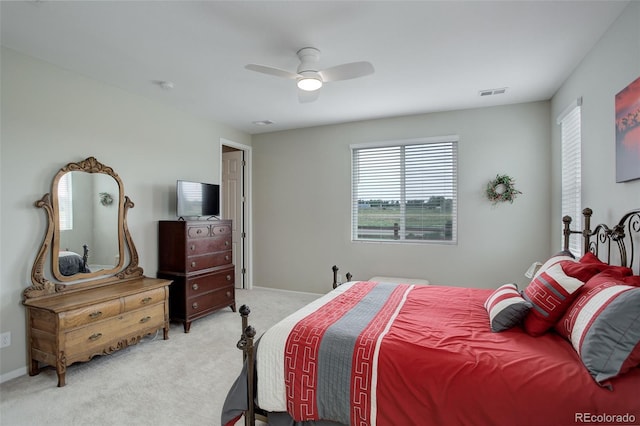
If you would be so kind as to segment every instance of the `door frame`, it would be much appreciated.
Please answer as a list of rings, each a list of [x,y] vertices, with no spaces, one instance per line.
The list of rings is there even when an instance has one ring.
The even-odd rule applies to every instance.
[[[220,173],[219,180],[222,184],[222,152],[223,146],[231,147],[243,151],[245,163],[243,169],[244,194],[243,213],[244,222],[241,226],[241,232],[245,232],[245,238],[244,245],[240,244],[244,251],[244,264],[245,272],[244,289],[253,289],[253,222],[251,201],[252,199],[252,173],[251,175],[252,150],[251,146],[235,142],[221,137],[219,149],[220,155],[220,165],[219,169]]]

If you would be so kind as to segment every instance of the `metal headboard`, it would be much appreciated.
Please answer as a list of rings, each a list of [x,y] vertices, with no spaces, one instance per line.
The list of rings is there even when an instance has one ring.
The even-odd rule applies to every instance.
[[[584,227],[582,231],[570,230],[572,220],[570,216],[563,217],[564,251],[569,249],[569,237],[573,234],[581,234],[584,240],[584,253],[590,252],[608,263],[616,262],[623,266],[640,268],[640,250],[636,250],[636,246],[640,246],[640,209],[636,209],[627,213],[611,228],[605,224],[599,224],[591,231],[591,218],[593,211],[589,208],[585,208],[582,213],[584,218]]]

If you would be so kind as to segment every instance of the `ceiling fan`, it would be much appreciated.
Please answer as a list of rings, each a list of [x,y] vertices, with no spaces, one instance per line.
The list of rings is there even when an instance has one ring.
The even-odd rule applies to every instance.
[[[318,68],[318,64],[320,52],[318,49],[311,47],[306,47],[298,50],[297,55],[300,61],[296,73],[285,70],[268,66],[255,64],[249,64],[245,66],[246,69],[283,78],[296,80],[298,89],[300,89],[298,93],[300,102],[309,102],[318,98],[318,91],[324,83],[351,79],[361,77],[374,73],[374,68],[372,64],[365,61],[348,63],[320,70]]]

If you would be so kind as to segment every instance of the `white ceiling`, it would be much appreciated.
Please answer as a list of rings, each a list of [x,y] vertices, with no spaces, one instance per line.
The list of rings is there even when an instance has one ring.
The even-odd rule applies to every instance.
[[[0,5],[2,45],[123,89],[253,134],[271,131],[376,118],[543,100],[549,99],[627,5],[627,1],[285,1],[68,1],[2,1]],[[256,63],[295,71],[298,63],[295,52],[306,45],[321,49],[320,69],[349,62],[368,61],[375,66],[375,74],[359,79],[328,83],[322,88],[317,102],[299,104],[295,82],[246,70],[245,64]],[[480,90],[508,87],[506,94],[480,97]],[[152,82],[161,80],[174,82],[174,90],[164,90]],[[255,126],[257,120],[272,120],[271,126]]]

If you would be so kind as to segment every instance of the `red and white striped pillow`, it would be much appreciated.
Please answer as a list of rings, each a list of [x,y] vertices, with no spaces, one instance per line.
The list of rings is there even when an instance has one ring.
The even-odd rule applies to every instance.
[[[626,283],[631,281],[635,284],[639,280],[628,280],[635,277],[616,277],[606,272],[591,279],[587,284],[585,289],[572,304],[556,326],[556,331],[571,342],[586,367],[597,382],[601,384],[605,381],[625,373],[630,369],[640,364],[640,288]]]
[[[484,306],[489,315],[491,331],[496,332],[503,331],[518,325],[526,315],[532,305],[524,299],[518,291],[516,284],[510,283],[503,285],[494,291],[485,302]]]
[[[524,327],[528,334],[535,336],[541,335],[553,327],[563,314],[577,295],[577,290],[588,280],[602,270],[601,265],[590,263],[582,263],[572,259],[562,259],[562,257],[555,257],[546,262],[523,292],[523,297],[533,305],[524,320]]]

